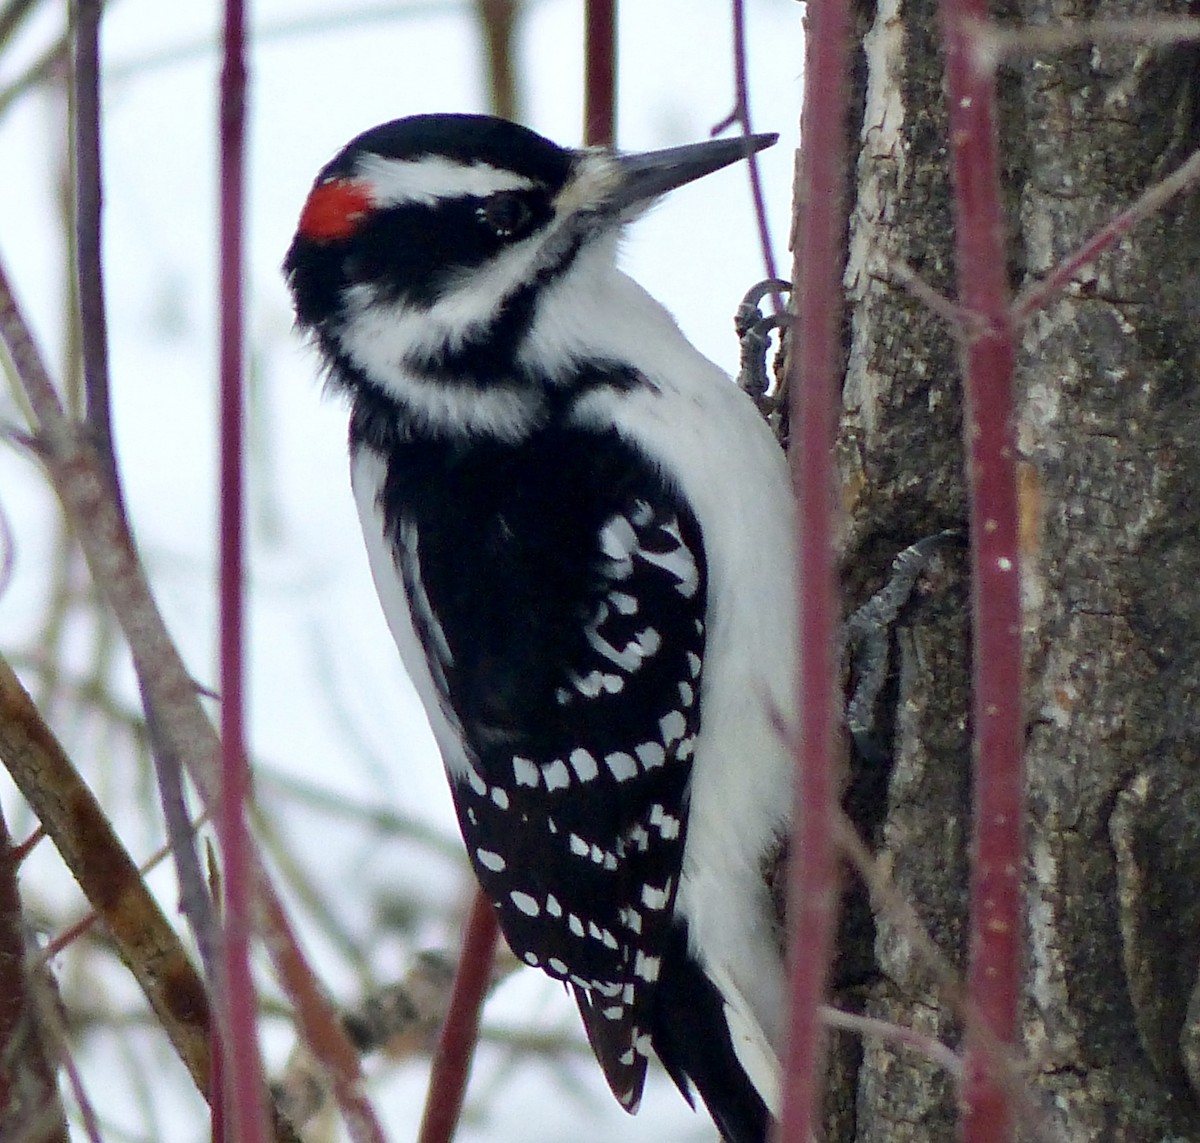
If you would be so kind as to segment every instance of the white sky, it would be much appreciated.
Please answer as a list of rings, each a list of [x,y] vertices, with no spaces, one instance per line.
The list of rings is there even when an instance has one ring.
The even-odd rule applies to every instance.
[[[251,751],[276,767],[379,806],[419,815],[450,832],[454,821],[440,765],[377,608],[349,492],[344,451],[345,409],[321,393],[314,355],[292,336],[289,303],[278,269],[306,192],[318,168],[356,133],[380,121],[420,111],[483,110],[479,57],[465,3],[390,4],[391,19],[338,21],[364,4],[263,0],[251,7],[258,28],[312,19],[306,27],[260,39],[252,58],[248,250],[250,347],[259,379],[252,430],[250,728]],[[215,642],[215,129],[218,5],[112,0],[105,25],[106,265],[118,448],[131,512],[162,605],[197,677],[212,680]],[[625,267],[674,311],[689,337],[727,369],[737,362],[731,319],[739,295],[762,274],[745,175],[735,167],[676,193],[635,228],[626,246]],[[624,149],[650,149],[703,139],[732,106],[729,4],[716,0],[626,0],[621,11],[618,144]],[[567,1094],[538,1065],[504,1073],[485,1051],[475,1070],[487,1117],[470,1119],[460,1138],[520,1143],[714,1139],[707,1117],[692,1115],[665,1079],[652,1084],[639,1117],[629,1119],[609,1096],[596,1065],[581,1061],[571,1073],[586,1095]],[[51,362],[60,358],[60,266],[53,183],[62,144],[61,107],[38,94],[11,110],[0,124],[0,251]],[[777,262],[788,272],[787,218],[800,95],[802,6],[790,0],[749,0],[747,5],[754,127],[781,132],[781,144],[762,155]],[[519,52],[528,124],[564,144],[580,141],[582,0],[530,0]],[[0,651],[26,652],[45,597],[49,504],[35,468],[0,444],[0,504],[16,539],[15,577],[0,599]],[[279,821],[318,885],[353,920],[356,891],[367,901],[393,884],[416,881],[425,893],[452,894],[456,883],[445,867],[412,869],[411,852],[362,851],[296,813]],[[498,990],[485,1015],[491,1022],[579,1030],[570,1001],[546,979],[527,971]],[[390,1069],[373,1089],[393,1141],[415,1138],[425,1077],[421,1067]],[[57,29],[42,20],[0,65],[1,88]],[[355,979],[335,952],[314,938],[313,955],[334,991]],[[411,948],[364,948],[380,979],[394,978]],[[82,1058],[87,1081],[108,1092],[110,1060]],[[200,1125],[173,1121],[160,1138],[203,1139]],[[11,395],[0,391],[0,422],[20,423]],[[171,1098],[160,1112],[169,1119],[198,1111]],[[137,1087],[125,1061],[110,1082]],[[88,661],[86,624],[79,625],[80,663]],[[169,909],[175,898],[166,875],[157,880]],[[287,1044],[267,1036],[273,1066]],[[348,745],[348,727],[371,748]],[[439,13],[401,17],[406,6]],[[53,865],[29,865],[26,879]],[[140,1110],[116,1121],[140,1124]]]

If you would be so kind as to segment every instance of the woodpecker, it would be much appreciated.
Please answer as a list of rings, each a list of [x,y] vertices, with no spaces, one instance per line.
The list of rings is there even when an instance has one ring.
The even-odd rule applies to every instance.
[[[690,1103],[693,1084],[729,1143],[762,1143],[777,1101],[778,1055],[785,1005],[782,947],[763,870],[787,832],[796,680],[793,505],[783,453],[749,399],[688,342],[665,309],[615,265],[621,231],[666,192],[773,144],[776,135],[717,140],[644,154],[564,148],[516,124],[483,115],[424,115],[389,122],[355,137],[316,177],[284,265],[300,328],[314,339],[333,387],[349,396],[351,479],[378,596],[440,748],[470,861],[514,954],[572,989],[592,1048],[618,1101],[636,1111],[649,1057],[656,1055]]]

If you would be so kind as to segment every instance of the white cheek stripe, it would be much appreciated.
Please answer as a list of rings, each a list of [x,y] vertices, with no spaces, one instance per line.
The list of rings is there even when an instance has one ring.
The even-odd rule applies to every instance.
[[[376,206],[389,207],[412,203],[432,205],[442,199],[460,197],[485,197],[501,191],[530,189],[536,184],[526,177],[479,162],[464,164],[443,156],[435,156],[413,161],[402,161],[368,153],[359,161],[356,173],[371,184],[372,198]]]

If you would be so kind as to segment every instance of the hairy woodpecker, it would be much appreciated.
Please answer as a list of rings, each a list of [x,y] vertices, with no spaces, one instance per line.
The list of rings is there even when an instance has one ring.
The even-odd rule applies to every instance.
[[[643,155],[563,148],[518,125],[482,115],[424,115],[386,123],[355,138],[316,177],[284,264],[300,327],[312,333],[333,385],[349,394],[352,481],[378,594],[404,662],[422,698],[444,761],[470,860],[514,953],[572,988],[592,1047],[618,1100],[634,1112],[653,1051],[689,1100],[693,1083],[728,1141],[761,1143],[778,1093],[777,1056],[785,1001],[781,951],[763,869],[788,825],[790,761],[786,733],[794,712],[794,544],[790,490],[783,454],[749,399],[685,339],[667,311],[614,265],[621,229],[664,193],[771,144],[776,136],[718,140]]]

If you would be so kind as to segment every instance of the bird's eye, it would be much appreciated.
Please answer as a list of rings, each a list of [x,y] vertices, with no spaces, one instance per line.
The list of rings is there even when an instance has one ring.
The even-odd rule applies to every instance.
[[[477,209],[477,218],[499,238],[504,239],[511,238],[523,229],[529,221],[532,213],[525,199],[520,194],[503,192],[491,196]]]

